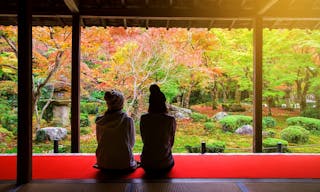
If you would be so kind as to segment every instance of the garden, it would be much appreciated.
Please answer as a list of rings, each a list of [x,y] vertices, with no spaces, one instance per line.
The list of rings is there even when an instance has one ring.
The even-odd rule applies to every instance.
[[[142,148],[139,126],[139,117],[148,110],[148,88],[150,84],[157,83],[166,96],[169,112],[178,120],[173,153],[201,153],[201,143],[205,142],[208,153],[245,153],[252,152],[253,135],[252,124],[253,109],[252,105],[253,91],[252,31],[247,29],[226,30],[222,29],[159,29],[86,27],[82,28],[81,41],[81,57],[80,150],[84,153],[94,153],[96,148],[95,121],[96,117],[103,114],[107,107],[103,99],[104,91],[108,89],[117,89],[123,92],[126,98],[124,110],[135,120],[136,142],[133,152],[140,153]],[[280,143],[285,153],[320,153],[320,82],[319,78],[320,54],[320,30],[269,30],[265,29],[264,34],[263,84],[263,152],[277,152]],[[33,27],[33,149],[34,153],[53,153],[53,140],[59,140],[59,153],[70,153],[70,118],[71,64],[71,27]],[[0,112],[1,116],[0,135],[0,153],[16,153],[17,133],[17,28],[10,26],[0,26]],[[58,132],[58,136],[52,137],[50,132]]]

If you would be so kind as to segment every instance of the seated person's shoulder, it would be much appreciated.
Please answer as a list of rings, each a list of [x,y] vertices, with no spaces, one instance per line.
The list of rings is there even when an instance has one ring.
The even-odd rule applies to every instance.
[[[95,122],[97,122],[101,120],[102,118],[103,120],[104,115],[100,115],[96,117]]]

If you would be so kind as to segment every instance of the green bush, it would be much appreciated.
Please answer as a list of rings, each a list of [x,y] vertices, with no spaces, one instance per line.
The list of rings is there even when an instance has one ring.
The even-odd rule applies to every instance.
[[[263,120],[263,125],[268,128],[271,128],[276,126],[276,122],[274,118],[269,116],[265,117],[263,117],[262,122]]]
[[[80,105],[80,109],[81,113],[92,114],[97,114],[98,112],[98,103],[93,103],[81,102]]]
[[[207,152],[210,153],[223,153],[225,149],[226,145],[225,147],[225,142],[221,141],[214,141],[216,142],[208,143],[208,144],[206,148],[207,148]]]
[[[263,152],[269,153],[276,152],[277,152],[277,149],[278,143],[281,143],[283,147],[283,152],[287,152],[289,151],[287,147],[288,146],[288,142],[285,140],[274,138],[267,138],[263,140]]]
[[[13,136],[12,132],[8,131],[7,129],[3,128],[0,126],[0,142],[2,142],[10,139],[14,137]]]
[[[301,112],[301,116],[306,117],[318,119],[320,119],[320,110],[319,110],[315,108],[309,108],[305,109],[305,110]]]
[[[265,134],[267,137],[271,137],[271,138],[275,137],[276,133],[277,132],[271,129],[267,129],[265,132]]]
[[[280,134],[282,139],[283,139],[291,143],[306,143],[308,141],[309,137],[309,131],[300,126],[290,126],[282,130]]]
[[[221,124],[223,131],[226,131],[233,132],[238,128],[244,125],[251,125],[252,123],[252,117],[248,116],[238,115],[229,115],[220,120],[219,123]]]
[[[49,137],[47,136],[45,131],[41,129],[37,131],[36,134],[36,139],[35,137],[36,142],[40,142],[49,140]]]
[[[205,122],[204,124],[204,128],[209,131],[212,131],[214,129],[215,125],[213,122]]]
[[[310,131],[320,131],[320,120],[318,119],[311,118],[305,117],[291,117],[286,120],[286,121],[289,126],[293,125],[292,126],[298,125],[296,126],[301,126]]]
[[[223,153],[225,149],[225,142],[221,141],[216,141],[214,142],[208,143],[206,146],[206,152],[209,153]],[[188,145],[184,147],[186,148],[186,150],[190,153],[201,153],[201,146],[192,146]]]
[[[7,113],[3,113],[1,119],[1,121],[2,127],[10,131],[14,132],[17,128],[18,119],[17,114]]]
[[[92,132],[91,127],[80,127],[80,134],[82,135],[86,135],[91,133]]]
[[[195,112],[194,111],[191,115],[192,120],[195,122],[204,122],[208,120],[208,117],[206,115],[199,113]]]
[[[88,114],[82,113],[80,115],[80,127],[86,127],[90,126],[90,122],[89,119]]]

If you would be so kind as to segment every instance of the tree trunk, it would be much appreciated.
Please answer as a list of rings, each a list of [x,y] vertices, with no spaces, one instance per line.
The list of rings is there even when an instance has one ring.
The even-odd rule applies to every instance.
[[[189,107],[190,103],[190,98],[193,86],[191,82],[190,85],[188,88],[187,92],[184,96],[183,103],[183,107],[185,108],[189,108],[190,106]]]
[[[240,92],[239,87],[237,84],[235,92],[235,103],[240,104],[241,98],[241,90]]]
[[[212,109],[214,110],[218,108],[218,96],[217,98],[218,94],[218,91],[216,82],[214,82],[214,85],[211,92],[212,100]]]
[[[272,116],[272,112],[271,108],[272,110],[273,101],[273,97],[268,97],[267,99],[267,103],[268,107],[267,105],[268,109],[268,116]]]

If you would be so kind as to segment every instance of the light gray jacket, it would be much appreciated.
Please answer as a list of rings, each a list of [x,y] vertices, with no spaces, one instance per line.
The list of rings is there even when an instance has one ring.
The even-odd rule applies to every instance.
[[[135,130],[132,118],[127,116],[127,114],[121,111],[115,111],[113,112],[105,112],[104,116],[96,118],[96,133],[98,144],[96,151],[96,155],[97,161],[98,166],[105,169],[125,169],[133,167],[136,165],[133,155],[132,149],[134,145],[135,141]]]

